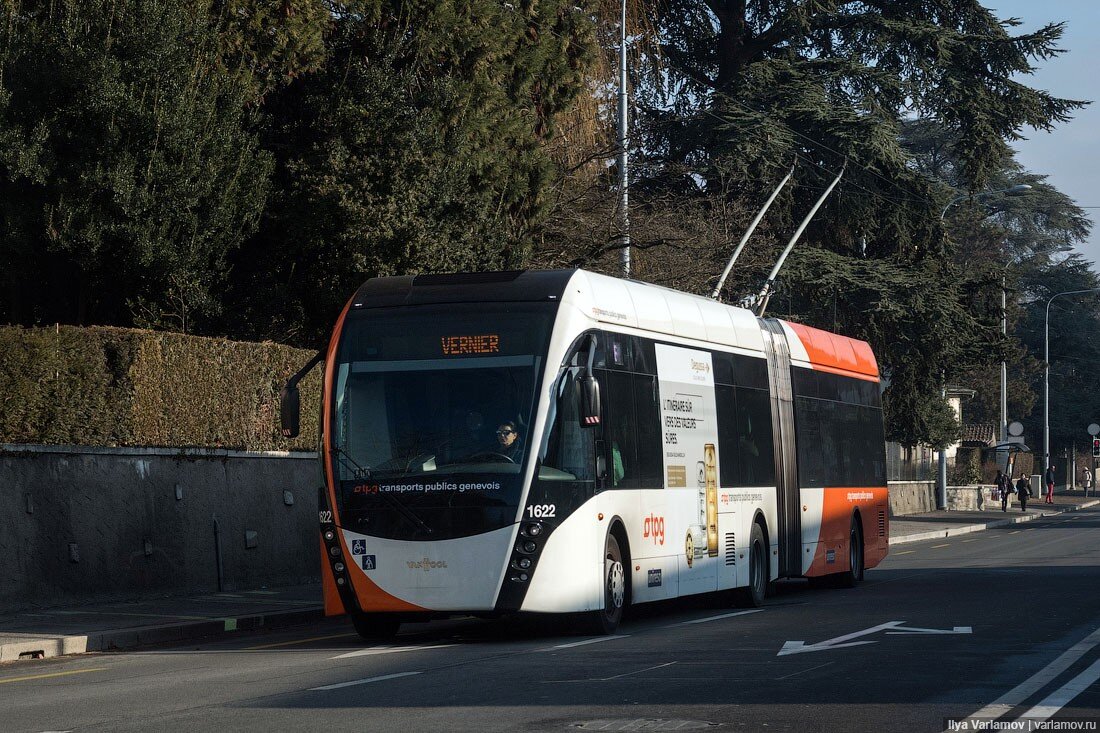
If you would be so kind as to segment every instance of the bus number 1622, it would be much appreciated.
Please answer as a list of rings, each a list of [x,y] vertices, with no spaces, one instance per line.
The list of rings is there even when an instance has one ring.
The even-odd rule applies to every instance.
[[[536,504],[527,507],[527,512],[530,518],[552,518],[556,516],[556,504]]]

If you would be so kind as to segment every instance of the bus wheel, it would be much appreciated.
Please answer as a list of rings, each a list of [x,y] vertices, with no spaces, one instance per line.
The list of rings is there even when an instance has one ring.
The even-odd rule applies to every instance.
[[[750,539],[749,564],[749,587],[738,589],[735,597],[738,605],[744,607],[757,608],[763,605],[765,599],[769,577],[768,558],[763,531],[758,523],[753,523]]]
[[[603,608],[586,614],[584,630],[596,634],[613,634],[621,621],[626,601],[626,579],[622,554],[617,540],[613,534],[608,533],[605,545],[605,554],[603,586]]]
[[[354,612],[350,614],[353,625],[357,633],[365,640],[378,641],[392,639],[397,633],[401,624],[399,620],[391,614]]]
[[[841,587],[851,588],[856,586],[858,582],[862,581],[864,576],[864,552],[862,535],[857,517],[853,515],[849,539],[849,559],[850,567],[848,571],[840,575]]]

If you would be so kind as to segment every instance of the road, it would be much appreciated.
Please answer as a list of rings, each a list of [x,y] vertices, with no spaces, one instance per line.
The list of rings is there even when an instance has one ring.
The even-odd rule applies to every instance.
[[[462,619],[408,627],[390,646],[365,645],[342,620],[200,644],[14,664],[0,668],[0,729],[7,731],[283,730],[432,731],[619,730],[698,729],[792,731],[943,731],[947,718],[986,717],[1100,721],[1100,511],[1087,510],[1002,529],[901,546],[855,590],[811,589],[802,581],[781,582],[763,610],[752,612],[726,607],[718,596],[636,609],[614,637],[576,637],[551,626]]]

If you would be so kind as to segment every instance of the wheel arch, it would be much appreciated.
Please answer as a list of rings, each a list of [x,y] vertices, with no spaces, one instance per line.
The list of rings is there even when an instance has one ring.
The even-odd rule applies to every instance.
[[[632,601],[632,580],[633,572],[632,559],[628,535],[625,523],[619,515],[611,516],[608,527],[607,534],[615,537],[621,551],[626,585],[626,599],[623,607],[629,606]]]

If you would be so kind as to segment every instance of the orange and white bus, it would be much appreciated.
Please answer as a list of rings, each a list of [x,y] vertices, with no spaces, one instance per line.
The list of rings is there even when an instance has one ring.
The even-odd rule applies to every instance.
[[[596,632],[613,632],[627,605],[732,589],[747,606],[762,604],[770,582],[784,576],[854,583],[888,554],[888,521],[882,412],[876,359],[866,343],[667,289],[578,270],[556,270],[380,278],[367,281],[346,305],[324,354],[321,456],[325,484],[319,496],[325,613],[350,615],[358,631],[369,638],[394,634],[401,623],[457,614],[574,613]],[[297,379],[283,392],[284,435],[297,434]]]

